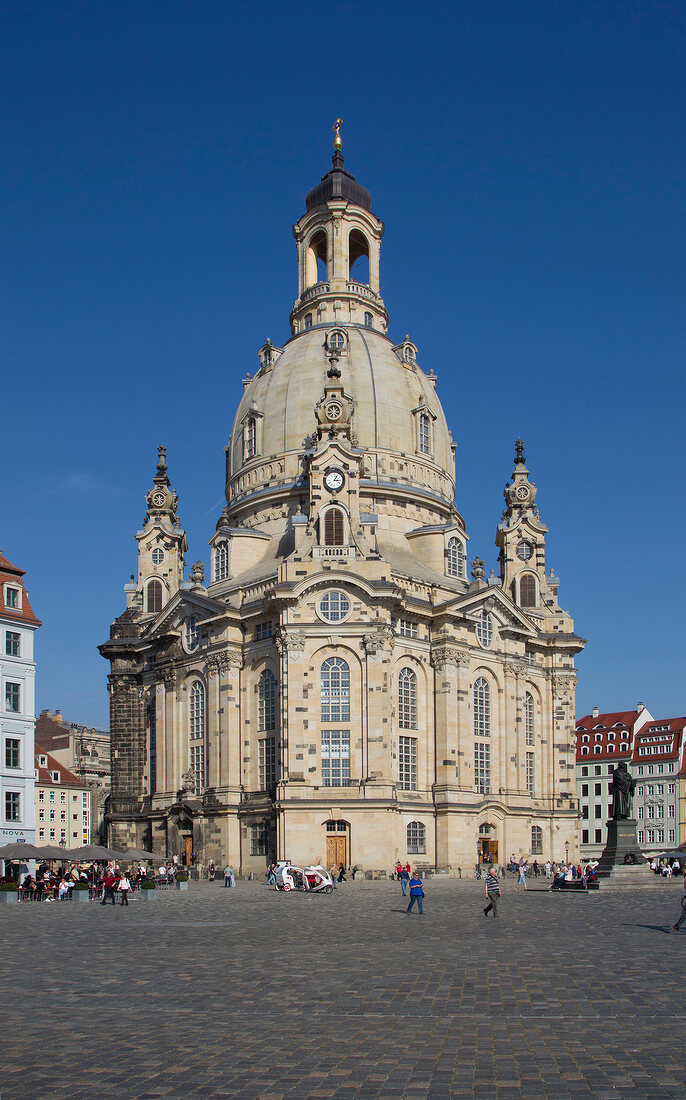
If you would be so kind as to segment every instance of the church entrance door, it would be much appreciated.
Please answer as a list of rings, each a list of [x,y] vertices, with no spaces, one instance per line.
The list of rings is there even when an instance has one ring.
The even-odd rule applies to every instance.
[[[338,866],[342,863],[346,867],[346,838],[345,834],[327,835],[327,869],[333,866]]]
[[[184,836],[183,839],[184,851],[183,858],[183,862],[186,867],[191,867],[191,857],[193,849],[193,845],[192,836]]]

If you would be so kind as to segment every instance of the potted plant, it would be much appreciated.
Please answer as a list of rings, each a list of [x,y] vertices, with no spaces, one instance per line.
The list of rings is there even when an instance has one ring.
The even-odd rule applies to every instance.
[[[140,883],[139,892],[140,899],[148,901],[155,899],[157,895],[156,886],[156,882],[145,879]]]
[[[18,896],[17,885],[12,882],[4,882],[0,884],[0,904],[13,904],[18,902]]]
[[[188,890],[188,874],[184,871],[180,871],[175,877],[176,888],[179,890]]]
[[[90,888],[87,882],[79,881],[74,883],[71,892],[71,898],[75,901],[85,902],[90,900]]]

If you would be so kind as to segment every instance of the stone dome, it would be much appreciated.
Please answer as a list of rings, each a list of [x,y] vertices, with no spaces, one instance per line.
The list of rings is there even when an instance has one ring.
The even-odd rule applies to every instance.
[[[447,519],[454,511],[455,479],[453,445],[434,382],[416,364],[416,348],[407,341],[395,347],[383,333],[358,325],[315,325],[292,338],[271,365],[265,363],[246,387],[235,418],[229,446],[226,495],[235,522],[240,522],[240,502],[249,496],[253,501],[261,489],[294,491],[298,480],[302,481],[302,454],[313,445],[311,438],[317,427],[316,408],[330,382],[327,337],[334,329],[343,333],[346,342],[336,363],[345,395],[352,400],[351,443],[365,454],[359,493],[372,495],[379,485],[409,489],[413,498],[424,498]],[[258,442],[253,455],[245,447],[246,423],[252,419],[257,426]],[[423,416],[430,432],[428,453],[420,453],[418,418]]]

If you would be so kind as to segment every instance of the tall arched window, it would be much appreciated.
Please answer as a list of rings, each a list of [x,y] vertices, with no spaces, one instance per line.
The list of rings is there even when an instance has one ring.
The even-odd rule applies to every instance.
[[[349,235],[349,279],[369,286],[369,246],[366,238],[360,230],[354,228]]]
[[[152,580],[148,585],[146,591],[146,610],[150,613],[159,613],[162,609],[162,602],[163,592],[162,583],[158,580]]]
[[[424,823],[417,821],[413,821],[407,824],[407,854],[422,854],[426,852],[426,829]]]
[[[188,712],[188,727],[190,747],[190,766],[194,779],[194,791],[196,795],[200,795],[206,786],[205,765],[205,688],[201,681],[197,680],[192,683],[189,693]]]
[[[342,659],[337,657],[331,657],[324,661],[321,667],[320,678],[321,702],[321,721],[326,723],[341,722],[348,722],[350,718],[350,673],[348,664]]]
[[[249,416],[244,425],[243,433],[244,455],[244,460],[247,461],[256,455],[257,445],[257,427],[255,417]]]
[[[536,607],[536,582],[535,577],[531,574],[525,574],[520,577],[519,583],[520,603],[521,607]]]
[[[418,442],[418,449],[420,453],[427,454],[431,453],[430,441],[431,429],[431,424],[429,416],[425,413],[421,413],[419,417],[418,432],[419,437]]]
[[[460,577],[464,577],[464,550],[461,542],[457,537],[452,537],[448,540],[447,549],[447,573],[449,576]]]
[[[265,669],[261,674],[258,685],[258,731],[270,731],[275,729],[275,678],[271,669]]]
[[[533,825],[531,829],[531,853],[534,855],[539,855],[543,853],[543,831],[541,827]]]
[[[488,682],[482,677],[476,680],[474,684],[474,733],[475,737],[490,737],[490,688]]]
[[[527,746],[534,746],[534,702],[532,694],[526,691],[524,699],[524,710],[525,740]]]
[[[324,518],[324,544],[328,546],[340,546],[344,544],[344,516],[341,508],[331,508],[326,511]]]
[[[405,667],[399,672],[398,691],[398,724],[399,728],[417,730],[417,678],[415,673],[411,668]]]
[[[227,541],[222,541],[216,545],[214,553],[215,581],[217,581],[228,578],[229,574],[229,545]]]

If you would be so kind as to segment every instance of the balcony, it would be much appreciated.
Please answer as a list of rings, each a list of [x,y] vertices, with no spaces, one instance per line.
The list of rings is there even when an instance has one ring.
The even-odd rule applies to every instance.
[[[313,548],[313,558],[318,559],[355,559],[355,547],[337,546],[321,546]]]

